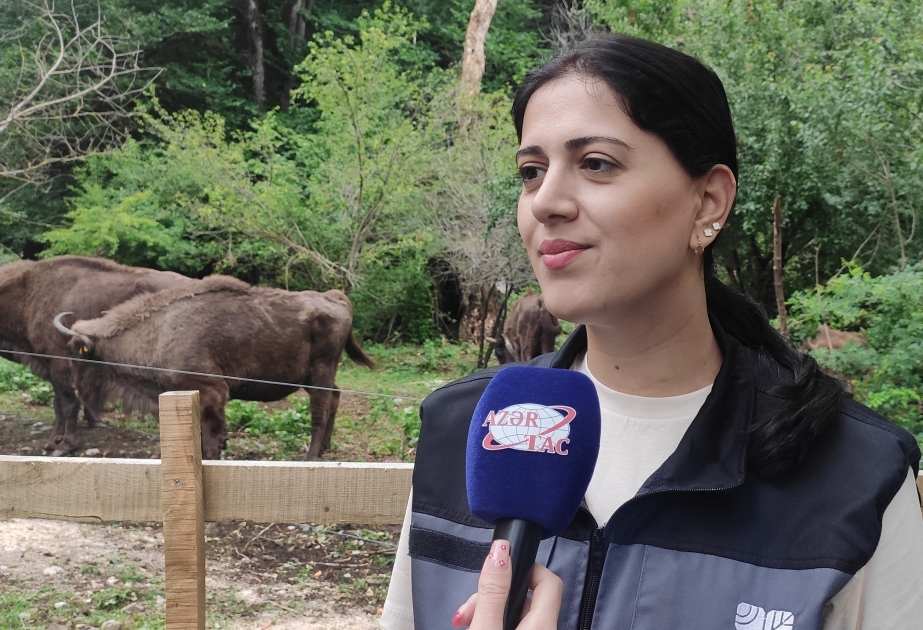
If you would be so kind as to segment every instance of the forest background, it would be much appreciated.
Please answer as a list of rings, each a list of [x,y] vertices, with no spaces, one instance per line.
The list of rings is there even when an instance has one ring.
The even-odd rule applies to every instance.
[[[419,343],[458,336],[461,311],[494,299],[502,306],[534,280],[514,226],[518,183],[513,157],[517,144],[509,116],[511,94],[528,70],[577,41],[607,30],[640,35],[696,55],[716,70],[728,90],[738,137],[741,179],[736,209],[716,248],[720,276],[784,317],[795,344],[813,336],[819,325],[868,333],[869,345],[813,351],[819,360],[852,380],[856,397],[923,437],[923,242],[916,231],[923,195],[923,3],[901,0],[498,0],[486,33],[484,75],[466,83],[461,66],[474,0],[335,1],[323,0],[11,0],[0,5],[0,261],[68,254],[92,255],[201,277],[216,272],[291,290],[342,288],[353,300],[356,328],[367,341]],[[781,276],[773,278],[773,204],[781,202]],[[787,306],[781,313],[775,295],[783,284]]]

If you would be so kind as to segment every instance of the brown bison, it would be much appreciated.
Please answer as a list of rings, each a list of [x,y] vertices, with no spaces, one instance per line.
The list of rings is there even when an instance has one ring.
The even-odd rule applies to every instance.
[[[806,350],[813,350],[825,348],[831,351],[840,349],[848,344],[852,344],[862,347],[869,347],[869,340],[866,332],[857,332],[841,331],[832,329],[826,324],[822,324],[817,330],[813,339],[804,340],[803,347]]]
[[[64,256],[41,261],[22,261],[0,266],[0,349],[60,356],[66,356],[66,341],[52,328],[52,320],[58,312],[71,311],[77,319],[90,319],[139,294],[154,292],[190,281],[185,277],[174,273],[123,266],[104,259]],[[51,382],[54,394],[55,425],[53,434],[44,448],[57,456],[73,450],[76,445],[77,420],[80,407],[74,388],[69,361],[0,353],[0,357],[26,365],[39,377]],[[90,427],[99,420],[93,409],[85,409],[84,415]],[[90,389],[95,386],[87,381],[83,386]]]
[[[500,364],[516,361],[528,361],[537,356],[554,351],[556,337],[562,330],[558,320],[544,306],[543,297],[528,289],[514,304],[504,326],[504,332],[494,344],[496,355]]]
[[[831,352],[837,351],[850,344],[862,347],[870,347],[868,336],[865,331],[858,332],[842,331],[832,329],[826,324],[822,324],[816,331],[814,338],[805,340],[802,346],[802,350],[807,351],[825,349]],[[820,366],[823,372],[839,380],[842,384],[847,394],[852,396],[854,392],[854,384],[845,374],[825,366]]]
[[[351,301],[340,290],[291,292],[252,286],[230,277],[214,276],[123,303],[99,319],[75,322],[69,330],[56,322],[58,330],[69,337],[68,351],[74,356],[109,362],[221,375],[225,378],[79,362],[72,364],[81,401],[92,411],[100,410],[107,399],[119,399],[128,408],[156,414],[159,393],[174,390],[200,390],[203,458],[218,459],[226,441],[225,405],[230,398],[260,401],[279,401],[298,387],[243,381],[227,376],[303,385],[310,395],[312,423],[309,460],[317,459],[329,446],[339,399],[335,384],[336,370],[344,349],[353,361],[372,368],[373,364],[352,335]],[[83,383],[101,383],[100,387],[84,390]]]

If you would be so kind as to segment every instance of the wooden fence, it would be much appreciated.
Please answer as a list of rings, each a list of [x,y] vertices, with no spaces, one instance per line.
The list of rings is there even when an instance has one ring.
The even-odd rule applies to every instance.
[[[172,392],[160,395],[161,460],[105,459],[0,456],[0,518],[39,518],[96,523],[124,521],[163,521],[167,630],[205,630],[205,521],[302,522],[373,524],[401,524],[411,483],[412,464],[201,461],[198,392]],[[923,493],[923,476],[916,481]]]
[[[411,484],[412,464],[201,461],[198,392],[172,392],[160,395],[161,460],[67,458],[0,456],[0,518],[38,518],[95,523],[126,521],[163,521],[167,630],[203,630],[205,626],[205,554],[204,525],[205,521],[298,522],[373,524],[401,524]]]

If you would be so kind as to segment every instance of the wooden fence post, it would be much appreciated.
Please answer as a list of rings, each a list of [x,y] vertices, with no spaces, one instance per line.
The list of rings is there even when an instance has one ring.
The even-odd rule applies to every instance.
[[[160,414],[163,526],[165,562],[166,630],[205,630],[205,561],[203,476],[202,471],[199,391],[161,393],[159,400]]]

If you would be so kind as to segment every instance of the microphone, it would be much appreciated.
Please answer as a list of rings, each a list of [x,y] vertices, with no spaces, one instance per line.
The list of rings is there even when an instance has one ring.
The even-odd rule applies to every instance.
[[[528,581],[540,540],[563,533],[580,506],[593,473],[598,455],[600,435],[600,408],[596,390],[591,380],[580,372],[544,367],[512,366],[500,370],[487,386],[475,409],[469,429],[466,454],[466,483],[469,508],[474,515],[495,526],[493,538],[509,540],[512,569],[512,584],[504,616],[504,630],[515,630],[521,619],[528,588]]]

